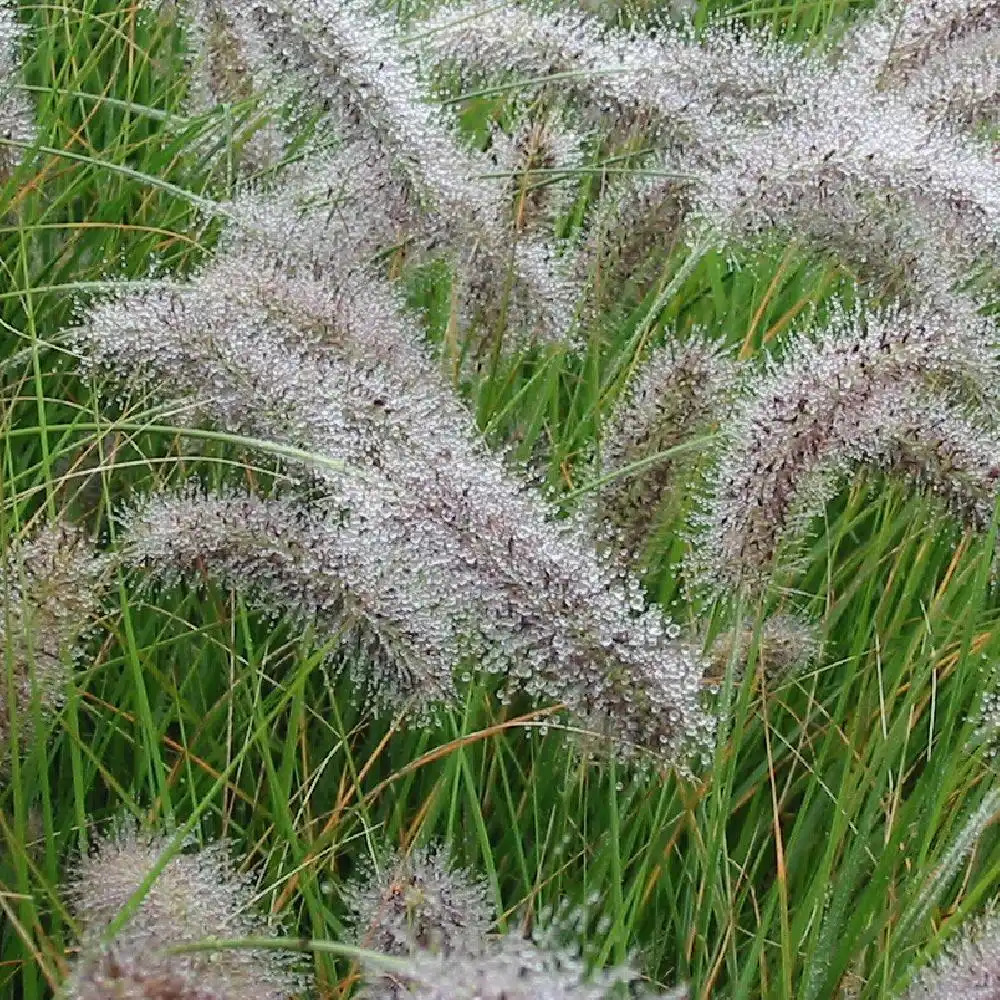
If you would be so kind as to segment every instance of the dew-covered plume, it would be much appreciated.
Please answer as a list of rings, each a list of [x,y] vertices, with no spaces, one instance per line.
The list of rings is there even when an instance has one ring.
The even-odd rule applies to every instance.
[[[990,0],[920,0],[906,3],[887,0],[848,34],[842,46],[842,59],[863,78],[867,75],[873,88],[893,90],[902,96],[912,107],[934,121],[972,127],[995,124],[1000,107],[1000,60],[997,55],[1000,6]]]
[[[731,664],[736,676],[741,676],[753,657],[755,669],[761,670],[770,681],[781,681],[803,672],[822,656],[824,645],[818,625],[800,615],[780,612],[766,616],[762,621],[748,618],[720,632],[711,643],[707,652],[710,675],[715,678],[724,677]]]
[[[981,920],[973,921],[959,932],[958,940],[950,943],[944,954],[929,966],[917,972],[908,990],[900,996],[900,1000],[992,1000],[1000,995],[1000,919],[994,914]]]
[[[429,103],[424,85],[411,61],[400,48],[395,22],[363,0],[311,0],[307,2],[237,0],[226,5],[240,16],[253,17],[301,91],[337,117],[346,138],[366,143],[378,150],[401,185],[404,199],[419,217],[418,244],[445,250],[455,264],[463,302],[459,317],[511,346],[536,339],[558,343],[571,330],[576,292],[551,246],[527,237],[512,244],[504,186],[492,177],[490,160],[459,137],[454,125]],[[503,318],[503,330],[497,331],[492,319]]]
[[[387,595],[421,629],[434,627],[434,650],[442,632],[456,653],[455,632],[465,632],[463,650],[480,670],[506,674],[511,686],[559,702],[625,747],[639,745],[676,761],[707,739],[711,724],[699,706],[701,665],[696,651],[678,639],[678,630],[658,608],[647,607],[639,585],[604,564],[585,525],[562,520],[479,439],[472,419],[420,346],[413,323],[385,284],[366,274],[341,284],[294,258],[260,269],[261,254],[222,256],[194,280],[129,291],[93,307],[76,336],[89,370],[110,373],[127,388],[176,402],[175,420],[201,423],[296,449],[285,461],[319,479],[332,504],[347,513],[347,532],[357,548],[348,579],[366,595]]]
[[[515,235],[537,232],[550,237],[560,214],[564,211],[573,192],[559,172],[577,170],[582,164],[581,147],[583,136],[541,115],[525,114],[509,135],[498,128],[494,130],[490,147],[490,155],[510,203],[510,228]]]
[[[0,620],[0,646],[3,658],[0,674],[0,762],[10,752],[11,728],[16,725],[18,744],[22,750],[32,742],[34,704],[44,717],[60,706],[72,656],[79,639],[100,612],[102,580],[108,562],[93,550],[83,532],[69,525],[57,522],[45,526],[30,537],[9,545],[0,572],[3,605]]]
[[[785,541],[818,513],[848,472],[860,464],[903,475],[912,485],[942,498],[952,513],[978,532],[989,526],[996,500],[1000,443],[988,423],[983,425],[982,394],[992,395],[996,359],[989,349],[991,324],[982,318],[979,332],[950,329],[935,315],[897,309],[875,312],[860,309],[839,315],[818,337],[796,339],[779,362],[772,362],[734,407],[723,431],[723,443],[717,467],[711,472],[691,565],[694,577],[724,588],[742,583],[755,587],[765,586]]]
[[[406,180],[413,200],[435,214],[443,224],[460,223],[470,215],[492,213],[500,190],[484,184],[475,176],[482,172],[482,159],[461,145],[450,123],[425,100],[424,86],[398,46],[394,20],[362,0],[228,0],[226,8],[255,19],[286,70],[309,95],[339,115],[352,137],[363,138],[383,149],[399,175]]]
[[[427,587],[423,578],[429,569],[410,564],[404,547],[393,541],[392,512],[377,505],[377,489],[354,491],[351,511],[307,506],[290,498],[266,499],[247,494],[205,494],[193,483],[183,490],[154,494],[122,516],[122,535],[118,557],[124,567],[144,573],[147,585],[171,585],[183,580],[193,584],[203,577],[244,592],[261,612],[311,629],[313,642],[349,665],[355,683],[373,707],[405,705],[418,709],[450,698],[453,692],[452,671],[463,655],[462,608],[449,590]]]
[[[21,49],[25,35],[25,28],[18,19],[16,3],[4,2],[0,4],[0,137],[17,143],[30,144],[35,138],[34,120],[31,108],[23,90],[18,87],[21,76]],[[17,146],[3,145],[0,149],[0,183],[4,180],[22,159],[23,150]]]
[[[968,273],[982,257],[992,258],[1000,244],[1000,176],[997,164],[983,149],[954,133],[928,123],[897,95],[866,89],[850,66],[837,69],[816,92],[802,95],[798,111],[774,127],[754,130],[731,144],[721,165],[699,170],[693,215],[729,241],[773,235],[800,240],[806,247],[834,254],[857,274],[858,281],[879,294],[918,299],[923,291],[945,289]]]
[[[405,990],[397,995],[408,1000],[607,1000],[624,994],[642,1000],[685,1000],[687,990],[679,989],[663,993],[650,990],[639,972],[629,965],[594,971],[589,970],[585,961],[574,951],[544,947],[516,934],[509,934],[496,941],[484,956],[443,956],[421,951],[410,959],[405,975],[408,981]],[[378,967],[372,962],[369,975],[379,975]]]
[[[815,79],[818,68],[798,50],[784,46],[763,34],[712,27],[697,35],[688,30],[661,30],[656,37],[607,27],[598,19],[571,9],[546,11],[528,4],[513,6],[473,3],[442,8],[431,17],[412,26],[413,43],[426,63],[459,68],[465,86],[478,79],[512,78],[523,82],[525,89],[550,90],[577,110],[585,123],[618,131],[648,133],[694,157],[713,157],[712,146],[727,134],[735,121],[770,121],[783,116]]]
[[[183,1000],[217,996],[261,1000],[285,1000],[303,984],[295,963],[279,950],[224,949],[165,955],[163,950],[212,938],[230,940],[249,937],[277,937],[276,929],[252,912],[253,883],[250,876],[238,874],[226,842],[217,842],[175,854],[155,878],[132,917],[115,936],[110,954],[102,940],[107,928],[146,879],[171,841],[171,836],[141,832],[130,822],[120,822],[108,835],[99,837],[88,855],[80,858],[64,889],[80,927],[80,959],[71,981],[70,996],[100,996],[99,983],[109,981],[139,997],[159,998],[175,987]]]
[[[654,351],[610,417],[602,442],[601,478],[612,476],[640,462],[646,465],[609,480],[600,491],[598,513],[624,550],[631,553],[640,547],[655,525],[656,515],[668,497],[676,492],[679,477],[692,463],[691,453],[655,458],[658,454],[679,446],[700,433],[707,433],[718,419],[735,387],[736,363],[725,348],[702,334],[695,334],[683,341],[673,338]]]
[[[232,224],[221,234],[220,253],[256,256],[261,263],[292,273],[305,269],[335,284],[364,270],[379,254],[420,239],[420,217],[407,197],[404,183],[394,174],[391,162],[379,146],[365,139],[344,141],[336,150],[314,154],[282,170],[280,185],[264,188],[249,188],[219,207]]]
[[[184,969],[175,969],[170,959],[156,958],[150,953],[138,950],[124,951],[112,949],[88,956],[80,961],[63,989],[62,996],[67,1000],[168,1000],[239,1000],[233,994],[211,984],[206,984],[200,975]]]
[[[641,296],[662,272],[668,251],[685,237],[685,219],[690,203],[689,179],[672,169],[669,160],[657,157],[611,183],[596,204],[573,261],[577,278],[586,289],[586,308],[589,316],[596,318],[619,302],[626,300],[626,292],[630,286]]]
[[[360,947],[389,956],[409,956],[423,952],[439,956],[456,955],[460,960],[484,954],[488,946],[488,936],[496,917],[486,882],[453,865],[444,848],[416,848],[407,854],[391,854],[346,888],[345,897],[351,912],[354,937]],[[364,996],[384,1000],[405,996],[407,987],[405,978],[386,971],[382,976],[368,976]]]

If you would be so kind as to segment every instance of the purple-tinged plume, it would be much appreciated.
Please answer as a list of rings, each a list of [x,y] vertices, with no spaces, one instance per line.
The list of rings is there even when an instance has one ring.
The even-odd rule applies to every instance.
[[[109,953],[102,939],[111,922],[143,884],[172,838],[138,832],[132,824],[124,823],[96,843],[92,853],[80,859],[65,888],[75,917],[81,926],[81,958],[70,981],[69,995],[83,1000],[99,994],[100,984],[108,982],[126,997],[190,1000],[219,997],[249,1000],[287,1000],[303,983],[294,962],[278,950],[223,949],[165,955],[165,949],[196,943],[207,938],[226,940],[275,935],[274,929],[251,912],[252,880],[236,872],[226,843],[216,842],[202,849],[175,854],[152,883],[134,914],[117,934]]]
[[[726,588],[742,583],[757,588],[767,585],[780,551],[799,526],[818,514],[848,471],[860,463],[905,476],[916,487],[941,497],[951,511],[976,531],[988,528],[997,496],[1000,441],[961,405],[991,392],[997,358],[987,349],[989,321],[981,318],[979,335],[947,328],[936,315],[897,310],[878,313],[859,311],[838,318],[819,338],[795,340],[779,363],[775,361],[734,407],[723,430],[723,445],[716,469],[709,475],[709,490],[690,564],[695,579]]]
[[[634,553],[651,534],[657,515],[669,495],[674,494],[679,477],[692,463],[691,454],[656,456],[679,446],[701,432],[707,432],[724,411],[726,400],[733,393],[737,364],[723,347],[698,333],[682,343],[672,339],[653,353],[612,415],[602,443],[602,478],[624,473],[608,481],[599,494],[598,513],[625,552]],[[644,466],[625,472],[631,466],[645,462]]]
[[[9,754],[12,726],[17,726],[19,747],[29,746],[34,731],[32,706],[35,699],[43,716],[53,713],[62,702],[63,690],[69,674],[68,663],[79,637],[90,626],[100,609],[102,581],[108,560],[92,550],[82,531],[61,523],[48,524],[29,539],[10,545],[0,573],[3,606],[0,621],[0,648],[3,658],[0,668],[0,761]]]

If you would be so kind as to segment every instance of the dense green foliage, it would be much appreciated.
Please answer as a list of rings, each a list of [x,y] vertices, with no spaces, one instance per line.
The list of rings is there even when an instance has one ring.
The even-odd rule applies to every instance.
[[[690,983],[692,998],[894,998],[958,925],[991,903],[1000,872],[991,734],[980,709],[1000,650],[1000,603],[993,580],[994,536],[962,535],[930,502],[874,477],[859,476],[832,501],[795,592],[777,609],[809,614],[820,623],[825,653],[803,673],[776,679],[732,656],[719,683],[723,719],[713,763],[691,780],[589,753],[546,705],[499,701],[478,685],[429,729],[368,716],[344,677],[330,683],[323,656],[292,629],[248,612],[239,593],[199,585],[138,593],[123,576],[75,667],[64,705],[9,763],[0,785],[0,993],[34,1000],[51,995],[64,976],[75,931],[59,887],[97,824],[123,812],[234,841],[265,872],[261,899],[299,935],[316,941],[345,940],[343,887],[380,846],[444,841],[461,864],[485,874],[507,926],[530,925],[541,911],[567,901],[587,907],[587,952],[601,965],[635,957],[655,984]],[[112,422],[97,387],[81,380],[59,339],[79,305],[111,278],[189,268],[211,249],[216,233],[196,215],[199,198],[226,196],[235,178],[205,173],[206,148],[223,149],[248,104],[185,120],[180,34],[170,21],[109,0],[79,0],[69,5],[22,5],[31,28],[24,73],[37,118],[38,146],[2,187],[0,540],[60,512],[108,536],[112,511],[136,492],[197,473],[209,482],[267,482],[267,463],[218,439],[173,433],[156,400]],[[665,258],[655,288],[580,355],[561,351],[487,362],[461,386],[485,432],[539,463],[550,487],[572,504],[592,485],[599,430],[637,359],[665,328],[704,327],[748,356],[771,348],[810,305],[851,290],[851,275],[794,249],[761,251],[734,270],[722,254],[706,254],[664,304],[658,296],[685,263],[683,246]],[[732,18],[775,24],[812,39],[852,17],[842,0],[732,6]],[[649,591],[680,622],[701,611],[682,604],[676,571],[685,536],[668,520],[647,557]],[[448,278],[431,266],[410,275],[409,293],[447,362]],[[314,960],[319,996],[343,995],[354,975],[349,961],[317,949]],[[504,105],[470,101],[469,128]],[[596,180],[581,172],[580,211]]]

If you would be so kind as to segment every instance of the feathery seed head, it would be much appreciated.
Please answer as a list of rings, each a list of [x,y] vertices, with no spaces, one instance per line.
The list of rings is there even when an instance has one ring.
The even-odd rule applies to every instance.
[[[565,210],[570,191],[562,178],[553,175],[560,170],[571,170],[580,166],[582,135],[559,128],[543,118],[524,117],[510,136],[498,129],[494,130],[490,152],[498,171],[510,174],[503,182],[511,204],[511,228],[516,233],[536,232],[551,235],[553,226],[561,212]]]
[[[272,119],[289,96],[265,40],[246,13],[221,0],[182,0],[180,11],[186,37],[189,84],[186,106],[195,115],[211,111],[220,105],[227,105],[255,98],[266,101],[266,108],[238,131],[234,138],[241,151],[242,166],[251,171],[273,167],[279,162],[289,139]],[[210,142],[203,142],[206,155],[217,155]]]
[[[587,529],[562,523],[479,440],[471,417],[437,373],[393,296],[381,283],[364,275],[336,286],[294,263],[260,272],[253,257],[224,256],[192,282],[133,293],[94,307],[78,336],[92,366],[110,370],[134,385],[183,400],[193,418],[347,462],[350,469],[314,466],[338,511],[334,526],[280,567],[295,579],[301,566],[326,566],[319,592],[307,592],[306,612],[313,616],[327,594],[349,594],[365,624],[405,654],[408,677],[421,679],[430,697],[448,694],[451,668],[472,661],[487,671],[507,671],[512,686],[565,702],[575,715],[594,720],[622,746],[638,745],[679,761],[693,742],[703,749],[712,725],[699,706],[701,664],[694,650],[677,641],[677,629],[658,611],[645,608],[637,582],[624,583],[602,560]],[[267,581],[268,599],[288,608],[303,602],[280,581]],[[251,568],[242,542],[237,566],[222,577],[227,585],[240,585]],[[213,546],[229,559],[228,527]],[[258,525],[262,542],[271,530],[269,510]]]
[[[665,158],[656,158],[644,167],[649,173],[627,178],[612,185],[598,203],[575,258],[575,273],[580,283],[587,283],[590,294],[589,309],[592,315],[601,313],[610,305],[622,299],[626,288],[633,285],[641,296],[661,273],[667,254],[673,245],[683,234],[683,221],[689,206],[688,184],[671,169],[671,161]],[[665,176],[655,176],[656,171],[662,171]]]
[[[42,715],[51,713],[61,704],[63,688],[68,677],[67,660],[79,638],[99,611],[101,582],[108,560],[92,551],[83,532],[67,524],[57,523],[45,526],[31,538],[9,546],[0,575],[3,605],[0,621],[0,644],[4,658],[0,676],[0,760],[8,754],[12,720],[16,719],[21,748],[28,744],[32,730],[32,704],[36,693]]]
[[[0,7],[0,137],[20,143],[30,144],[35,138],[35,127],[31,107],[23,91],[17,87],[21,74],[21,47],[24,41],[25,29],[18,19],[16,5],[4,2]],[[4,180],[19,163],[24,152],[16,146],[0,146],[0,181]]]
[[[256,936],[273,936],[274,930],[250,912],[252,881],[234,870],[227,844],[218,841],[198,851],[178,853],[166,865],[143,898],[137,911],[115,938],[114,951],[122,955],[121,963],[105,954],[99,941],[105,930],[144,881],[172,838],[140,832],[132,823],[122,822],[108,836],[98,839],[91,854],[80,859],[66,889],[75,915],[82,926],[81,988],[95,988],[108,979],[123,991],[135,989],[137,996],[159,996],[157,989],[180,991],[179,997],[188,1000],[186,989],[194,989],[192,1000],[218,995],[260,1000],[285,1000],[301,983],[294,964],[278,952],[235,949],[156,956],[166,948],[197,942],[206,938],[235,939]],[[141,956],[152,955],[149,965]]]
[[[238,1000],[238,996],[219,989],[217,985],[207,985],[189,971],[173,969],[169,961],[141,952],[115,950],[106,951],[80,961],[64,988],[63,995],[66,1000]]]
[[[125,566],[148,573],[152,581],[168,584],[203,573],[224,586],[243,590],[262,611],[314,628],[316,642],[333,645],[332,655],[345,658],[373,708],[410,700],[417,709],[451,697],[452,671],[462,655],[461,610],[448,590],[438,593],[424,583],[425,572],[406,562],[392,563],[407,556],[394,536],[391,514],[378,508],[376,491],[351,493],[351,511],[327,513],[287,499],[267,500],[250,495],[200,495],[196,484],[183,491],[155,495],[123,517],[124,540],[120,557]]]
[[[382,148],[400,176],[406,179],[412,200],[434,214],[444,226],[493,211],[497,192],[473,177],[483,172],[478,159],[462,147],[453,132],[424,100],[424,87],[400,50],[392,21],[364,0],[236,0],[227,6],[256,20],[278,60],[306,93],[339,115],[352,134]]]
[[[734,665],[737,676],[741,675],[753,651],[756,665],[771,681],[778,681],[803,671],[822,656],[823,644],[817,624],[796,615],[779,613],[767,616],[761,623],[748,619],[716,636],[708,652],[710,675],[715,678],[723,677],[731,661]]]
[[[1000,112],[1000,62],[996,57],[1000,27],[1000,5],[990,0],[918,0],[900,5],[897,0],[888,0],[846,36],[842,57],[862,78],[869,73],[874,87],[895,90],[909,105],[932,121],[966,127],[995,123]]]
[[[926,969],[921,970],[901,1000],[996,1000],[1000,993],[1000,923],[995,915],[977,922],[963,931],[958,942],[952,945],[944,955]]]
[[[466,85],[476,78],[512,77],[535,82],[535,89],[545,89],[550,76],[559,99],[578,109],[587,124],[627,132],[655,132],[667,143],[683,147],[693,156],[713,158],[719,138],[727,133],[735,118],[773,120],[793,108],[800,91],[806,91],[818,72],[809,58],[761,34],[711,27],[696,37],[689,31],[661,31],[656,38],[606,27],[599,20],[573,10],[541,11],[526,5],[498,7],[475,3],[445,8],[415,27],[425,62],[456,66],[464,72]]]
[[[919,487],[941,495],[951,509],[979,531],[989,522],[997,490],[995,463],[1000,443],[963,413],[960,405],[972,394],[993,395],[989,383],[997,363],[986,336],[961,336],[933,314],[894,309],[879,313],[858,311],[840,317],[816,340],[801,338],[743,396],[730,415],[717,468],[710,474],[709,499],[699,522],[704,533],[689,561],[693,579],[726,587],[742,583],[762,588],[775,566],[775,558],[797,524],[817,514],[843,475],[858,462],[905,475]],[[991,325],[981,319],[982,333]]]
[[[409,1000],[609,1000],[623,991],[639,1000],[682,1000],[688,994],[683,989],[664,994],[653,994],[643,987],[642,977],[628,965],[590,973],[581,957],[571,951],[544,948],[516,934],[510,934],[500,939],[482,956],[444,956],[421,952],[411,957],[406,990],[400,995]]]
[[[797,113],[775,127],[753,131],[731,145],[722,165],[698,170],[693,215],[711,225],[724,240],[777,232],[802,240],[807,246],[833,252],[858,271],[861,282],[878,292],[911,290],[910,274],[917,271],[916,293],[933,277],[933,285],[952,284],[1000,246],[1000,188],[996,165],[981,151],[955,134],[932,127],[894,94],[876,94],[863,88],[847,68],[834,74],[814,95],[804,95]]]
[[[232,223],[221,236],[220,254],[258,257],[260,270],[267,266],[289,273],[305,271],[336,286],[360,271],[376,253],[405,240],[419,239],[421,223],[383,150],[366,140],[345,141],[335,152],[315,155],[282,171],[280,186],[273,190],[248,190],[221,207]]]
[[[732,391],[737,369],[730,353],[717,343],[697,333],[682,343],[672,339],[654,352],[611,417],[602,448],[602,477],[675,447],[712,425]],[[679,474],[690,462],[690,456],[666,457],[633,473],[609,481],[600,492],[598,513],[610,525],[621,548],[630,553],[647,537],[655,514],[675,485]]]
[[[420,952],[441,956],[465,958],[482,954],[487,946],[487,935],[495,919],[495,913],[484,882],[453,866],[443,849],[415,849],[407,856],[391,855],[367,878],[349,885],[346,896],[352,912],[356,938],[361,947],[391,956],[407,956]],[[380,977],[371,977],[365,995],[380,998],[405,996],[406,980],[387,973]]]

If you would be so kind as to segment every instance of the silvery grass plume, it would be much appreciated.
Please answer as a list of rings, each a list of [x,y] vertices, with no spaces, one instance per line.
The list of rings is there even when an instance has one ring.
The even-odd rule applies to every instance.
[[[448,588],[430,588],[422,578],[431,569],[412,566],[392,524],[392,511],[377,508],[375,491],[358,497],[349,515],[308,507],[288,498],[267,499],[245,494],[205,494],[192,484],[180,491],[155,494],[121,516],[123,532],[118,558],[126,568],[146,574],[145,586],[167,586],[204,577],[248,594],[257,610],[311,628],[313,642],[348,664],[352,677],[372,708],[406,705],[419,713],[453,696],[452,670],[464,655],[462,607]]]
[[[426,64],[457,68],[465,85],[481,79],[514,79],[526,90],[550,91],[578,110],[586,124],[616,132],[652,134],[661,142],[685,151],[687,159],[712,159],[734,125],[750,121],[775,121],[793,109],[801,94],[815,86],[818,68],[808,56],[761,33],[732,31],[716,25],[696,36],[691,29],[661,30],[654,36],[608,28],[594,17],[572,10],[546,11],[531,5],[469,3],[444,8],[412,27],[412,38]]]
[[[221,258],[193,282],[129,292],[93,308],[76,337],[91,371],[107,371],[126,385],[180,401],[185,418],[303,450],[294,461],[320,479],[335,508],[348,511],[349,535],[358,548],[349,579],[373,600],[381,595],[390,603],[377,612],[392,620],[400,607],[421,627],[440,616],[428,642],[466,630],[465,648],[483,670],[500,673],[533,695],[563,701],[577,717],[588,719],[624,748],[637,745],[678,763],[710,741],[711,721],[699,707],[701,660],[660,610],[646,606],[639,584],[603,563],[587,526],[554,518],[552,510],[480,442],[472,420],[418,344],[412,325],[386,287],[371,277],[339,290],[300,271],[270,268],[258,274],[255,259]],[[348,462],[346,471],[330,459]]]
[[[4,2],[0,4],[0,139],[7,140],[16,145],[0,145],[0,182],[6,179],[21,160],[24,153],[20,144],[30,144],[35,138],[35,129],[32,110],[23,90],[17,88],[21,78],[21,47],[24,42],[26,29],[18,20],[16,3]]]
[[[676,448],[700,433],[706,433],[718,418],[733,390],[737,372],[736,363],[724,346],[696,333],[683,342],[672,338],[653,352],[613,412],[601,442],[601,478],[615,475],[640,462],[647,465],[609,480],[600,491],[597,512],[623,552],[636,556],[654,529],[657,514],[678,485],[678,478],[693,464],[691,453],[655,458],[660,453]]]
[[[460,318],[475,321],[478,328],[500,338],[509,329],[506,344],[537,340],[559,343],[570,333],[577,290],[564,272],[552,247],[530,240],[511,242],[503,186],[483,176],[489,173],[489,160],[459,140],[453,124],[430,107],[422,81],[400,50],[394,23],[386,15],[375,13],[367,0],[270,0],[230,0],[226,7],[239,14],[254,18],[304,93],[340,115],[349,137],[365,140],[383,151],[397,176],[404,180],[408,199],[421,213],[425,243],[447,247],[457,262],[463,303]],[[503,330],[490,329],[490,317],[502,316]]]
[[[897,90],[910,105],[934,120],[969,126],[996,123],[1000,105],[1000,60],[997,56],[1000,7],[994,0],[917,0],[903,4],[895,0],[882,3],[875,12],[848,33],[841,47],[841,59],[873,88]]]
[[[919,298],[926,288],[938,293],[966,276],[981,258],[993,256],[1000,245],[1000,175],[996,161],[960,136],[926,123],[898,96],[865,90],[849,67],[835,72],[814,93],[802,95],[798,112],[772,128],[758,129],[730,146],[722,166],[698,171],[693,217],[713,227],[723,241],[755,239],[765,235],[790,236],[810,247],[830,252],[857,271],[859,281],[876,293]]]
[[[83,532],[64,523],[48,524],[28,539],[9,545],[0,574],[3,604],[0,632],[3,660],[0,676],[0,764],[5,760],[11,749],[12,728],[16,726],[18,744],[22,749],[32,743],[34,706],[46,717],[60,706],[69,673],[69,660],[78,641],[99,612],[103,577],[108,561],[93,551]]]
[[[241,1000],[243,994],[236,995],[221,989],[216,985],[206,985],[199,975],[172,969],[168,962],[148,954],[118,952],[109,950],[81,960],[61,994],[62,1000]]]
[[[101,995],[102,983],[112,984],[116,996],[158,999],[176,989],[183,1000],[217,997],[235,1000],[283,1000],[299,990],[304,983],[296,962],[278,950],[223,949],[167,955],[166,950],[212,938],[230,940],[251,937],[278,937],[275,929],[252,912],[253,879],[236,871],[226,842],[215,842],[199,850],[175,854],[152,883],[134,914],[115,937],[109,949],[101,939],[112,921],[142,885],[171,840],[170,836],[141,832],[132,824],[123,821],[108,835],[97,840],[91,853],[79,860],[64,889],[80,926],[80,958],[68,982],[67,997],[78,1000]]]
[[[1000,919],[995,914],[973,923],[961,932],[959,941],[951,945],[942,957],[928,967],[919,971],[909,989],[901,996],[901,1000],[996,1000],[1000,995]]]
[[[573,258],[577,280],[588,289],[586,308],[591,319],[623,301],[630,286],[641,296],[662,273],[670,248],[685,238],[685,220],[690,207],[689,181],[670,166],[669,159],[655,157],[624,177],[613,181],[598,201]]]
[[[725,588],[747,583],[753,590],[767,585],[784,542],[821,509],[848,471],[861,464],[904,475],[915,487],[941,497],[951,512],[974,530],[983,531],[991,521],[1000,479],[1000,441],[978,421],[997,412],[982,403],[992,401],[997,359],[990,347],[992,324],[981,317],[979,331],[953,330],[933,315],[899,309],[876,312],[859,309],[836,317],[818,337],[794,339],[781,361],[769,363],[763,375],[750,384],[729,415],[718,465],[709,475],[707,505],[696,521],[702,532],[689,561],[693,579]],[[962,404],[971,398],[979,404],[970,410]]]
[[[642,1000],[684,1000],[688,995],[684,988],[661,993],[650,991],[637,971],[628,965],[591,972],[584,961],[571,950],[545,948],[516,934],[509,934],[493,943],[485,955],[477,956],[441,955],[424,951],[412,956],[406,973],[407,987],[398,995],[407,1000],[609,1000],[613,997],[626,995]],[[369,973],[376,977],[380,971],[373,963]]]
[[[237,137],[242,153],[243,166],[251,170],[259,170],[274,166],[280,161],[289,140],[273,119],[288,96],[288,88],[284,85],[268,46],[253,20],[241,11],[232,9],[222,0],[184,0],[179,7],[187,41],[189,71],[188,112],[202,114],[223,105],[231,105],[256,98],[268,104]]]
[[[752,657],[756,669],[761,671],[769,681],[779,682],[804,672],[823,655],[824,643],[817,623],[798,615],[781,612],[769,615],[760,621],[748,618],[720,632],[711,643],[707,652],[709,663],[708,674],[717,680],[724,677],[731,664],[737,678],[742,676]]]
[[[509,135],[499,128],[494,129],[488,156],[501,176],[509,206],[511,231],[515,234],[540,233],[551,236],[560,215],[566,211],[573,192],[568,188],[560,171],[574,172],[582,166],[582,144],[585,136],[541,116],[528,113],[523,116]]]
[[[339,459],[377,467],[394,441],[404,450],[431,427],[445,440],[466,434],[468,414],[437,377],[430,359],[417,342],[392,290],[371,276],[356,276],[339,287],[330,279],[319,280],[283,257],[269,260],[248,246],[240,253],[220,256],[190,282],[165,282],[136,291],[124,283],[120,294],[94,305],[75,334],[85,372],[108,374],[133,391],[152,392],[178,403],[174,419],[181,424],[209,423],[224,430],[315,453],[318,467]]]
[[[410,956],[421,951],[438,956],[456,955],[461,959],[482,955],[487,947],[488,935],[496,916],[485,882],[454,866],[444,849],[417,848],[407,855],[393,854],[387,857],[364,878],[355,881],[347,887],[345,897],[352,914],[354,936],[360,947],[389,956]],[[369,976],[363,996],[382,1000],[394,999],[406,995],[406,979],[385,971],[382,976]]]
[[[282,170],[280,185],[266,188],[249,187],[218,208],[231,223],[221,234],[218,254],[254,257],[267,265],[291,273],[302,269],[333,284],[342,284],[349,276],[364,272],[378,256],[398,246],[404,248],[421,223],[406,195],[404,183],[394,174],[392,164],[382,149],[365,139],[344,141],[335,151],[314,154]]]

